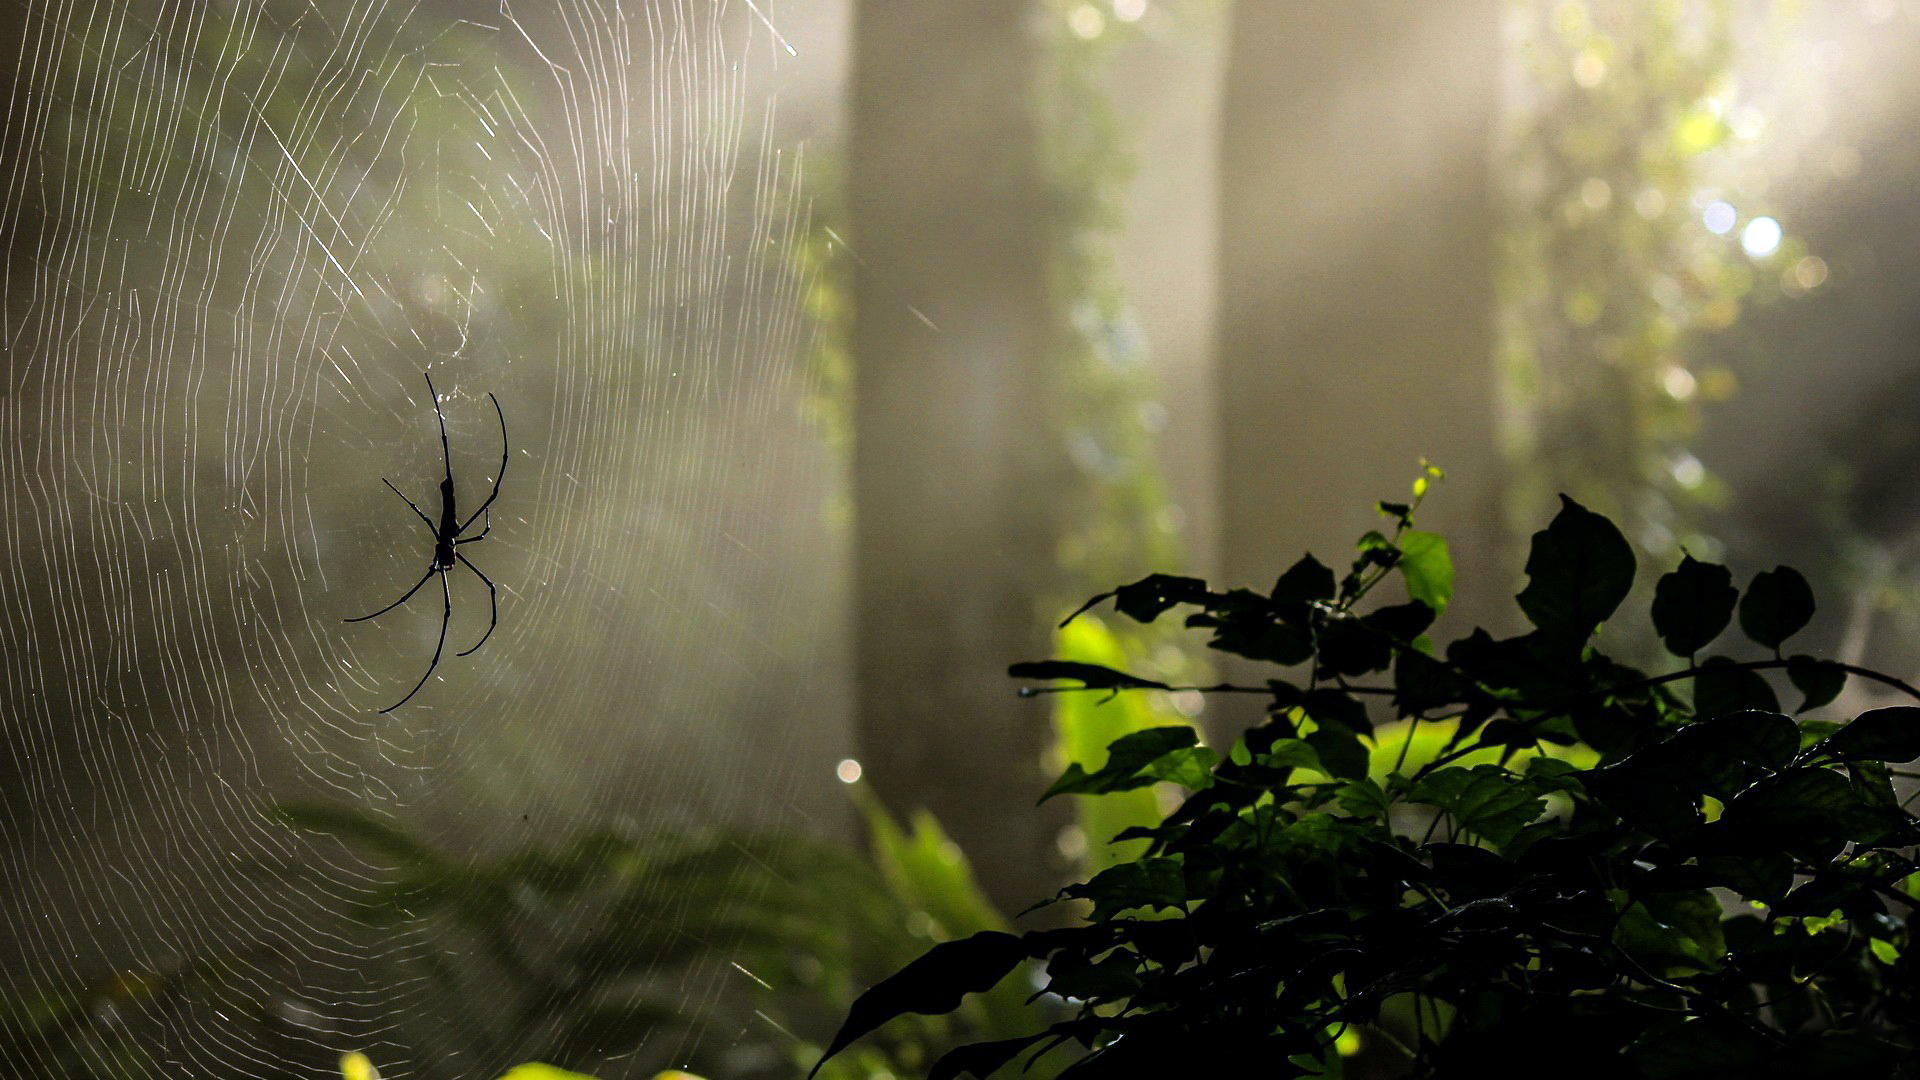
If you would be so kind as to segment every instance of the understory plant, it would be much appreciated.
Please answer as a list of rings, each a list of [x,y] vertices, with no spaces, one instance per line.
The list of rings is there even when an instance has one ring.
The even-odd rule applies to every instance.
[[[1143,623],[1178,613],[1216,649],[1274,666],[1264,683],[1181,688],[1072,658],[1014,665],[1013,676],[1055,683],[1025,692],[1198,690],[1263,698],[1266,717],[1219,754],[1183,725],[1135,732],[1112,743],[1102,767],[1070,766],[1043,798],[1177,785],[1186,796],[1162,821],[1120,833],[1140,851],[1043,902],[1075,905],[1074,921],[1024,933],[986,932],[936,946],[855,1000],[826,1058],[905,1013],[945,1014],[971,995],[1025,980],[1060,1011],[1020,1036],[962,1045],[932,1064],[932,1080],[1066,1061],[1061,1078],[1197,1075],[1291,1077],[1340,1075],[1340,1048],[1363,1044],[1375,1069],[1394,1076],[1880,1077],[1912,1075],[1920,1022],[1911,934],[1920,832],[1903,796],[1920,744],[1920,707],[1875,707],[1844,723],[1817,717],[1848,685],[1920,699],[1913,687],[1883,673],[1784,651],[1815,610],[1805,579],[1785,566],[1753,576],[1742,591],[1728,568],[1688,558],[1658,580],[1650,601],[1652,628],[1673,659],[1664,671],[1635,670],[1604,655],[1596,635],[1633,591],[1636,558],[1615,525],[1569,499],[1532,542],[1518,607],[1531,628],[1512,637],[1477,630],[1441,648],[1426,634],[1454,585],[1445,542],[1412,526],[1425,479],[1411,503],[1379,505],[1388,525],[1365,536],[1344,575],[1306,556],[1263,592],[1158,574],[1094,598]],[[1738,652],[1708,651],[1735,621],[1747,644]]]

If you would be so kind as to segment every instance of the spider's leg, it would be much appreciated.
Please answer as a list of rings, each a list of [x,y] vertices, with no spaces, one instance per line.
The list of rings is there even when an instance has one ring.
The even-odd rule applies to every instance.
[[[501,467],[495,478],[490,493],[479,509],[462,524],[457,532],[464,532],[476,520],[480,518],[497,498],[509,459],[509,446],[503,412],[495,396],[489,392],[489,399],[495,407],[502,434],[503,453]]]
[[[396,487],[383,477],[383,481],[395,494],[400,496],[433,533],[437,543],[438,535],[432,522],[422,510],[408,498]]]
[[[430,374],[423,372],[432,397],[438,423],[443,450],[443,465],[446,478],[450,485],[451,479],[450,452],[444,420],[444,415],[439,404],[437,392],[433,386]]]
[[[378,711],[383,714],[394,710],[403,705],[422,688],[437,666],[443,651],[451,616],[451,600],[445,572],[436,566],[430,573],[439,572],[443,588],[443,620],[435,653],[426,671],[412,689],[399,702]]]
[[[457,537],[454,542],[457,545],[475,542],[486,538],[490,531],[490,512],[483,509],[483,528],[480,534],[470,537]]]
[[[353,618],[343,619],[344,622],[351,623],[370,620],[386,613],[402,605],[414,595],[432,576],[437,567],[430,567],[426,574],[397,600],[377,611],[369,615]]]
[[[478,649],[490,636],[497,624],[497,590],[495,584],[481,571],[464,556],[456,553],[456,559],[477,575],[489,590],[490,618],[489,627],[481,639],[473,646],[457,654],[461,656],[469,655]]]

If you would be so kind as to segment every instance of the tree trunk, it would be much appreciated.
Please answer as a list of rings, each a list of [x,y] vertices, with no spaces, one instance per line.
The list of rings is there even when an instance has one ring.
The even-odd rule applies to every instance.
[[[1426,5],[1389,0],[1355,0],[1338,4],[1253,1],[1236,4],[1222,114],[1219,391],[1220,561],[1227,582],[1262,588],[1306,549],[1342,570],[1359,533],[1382,524],[1371,508],[1376,500],[1403,500],[1423,455],[1449,471],[1420,523],[1448,534],[1471,607],[1448,618],[1453,627],[1495,615],[1511,609],[1487,560],[1501,534],[1494,352],[1494,241],[1497,225],[1489,173],[1499,74],[1498,0]]]
[[[1055,562],[1049,483],[1058,481],[1048,405],[1057,398],[1047,360],[1050,318],[1037,121],[1032,104],[1041,52],[1029,0],[864,0],[855,16],[848,189],[855,270],[855,497],[857,740],[865,774],[895,812],[930,809],[973,861],[988,892],[1004,909],[1019,910],[1051,891],[1053,827],[1030,809],[1044,784],[1039,757],[1049,738],[1046,709],[1017,699],[1004,672],[1008,662],[1044,656],[1050,639],[1036,607]]]

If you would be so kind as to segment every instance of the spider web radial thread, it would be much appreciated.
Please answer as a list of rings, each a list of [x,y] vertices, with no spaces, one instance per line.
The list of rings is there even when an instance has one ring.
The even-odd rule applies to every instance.
[[[807,675],[831,616],[820,503],[830,470],[794,405],[807,395],[805,281],[787,255],[806,228],[796,152],[781,146],[766,76],[785,57],[760,9],[692,0],[518,5],[82,2],[28,4],[1,53],[9,99],[0,120],[6,383],[0,390],[0,959],[11,1003],[81,994],[138,973],[191,979],[193,996],[116,991],[114,1022],[173,1076],[330,1076],[341,1049],[366,1050],[388,1077],[497,1075],[485,1002],[447,1003],[418,973],[436,945],[421,925],[365,933],[342,920],[391,865],[357,847],[285,827],[272,811],[283,800],[330,800],[419,830],[453,854],[488,855],[611,817],[642,831],[692,822],[766,822],[821,801],[791,765],[830,733],[777,718],[825,707]],[[397,597],[431,560],[431,543],[380,477],[432,509],[441,454],[421,371],[439,383],[462,505],[477,506],[498,468],[497,393],[514,457],[485,543],[463,548],[500,586],[500,626],[480,652],[451,656],[485,627],[486,595],[457,577],[448,657],[406,708],[379,716],[426,664],[440,612],[432,586],[373,624],[342,624]]]

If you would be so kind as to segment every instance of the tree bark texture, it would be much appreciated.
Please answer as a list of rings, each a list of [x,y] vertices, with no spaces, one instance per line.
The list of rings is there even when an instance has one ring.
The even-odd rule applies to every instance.
[[[1218,421],[1221,566],[1226,582],[1261,587],[1308,549],[1341,571],[1359,533],[1383,524],[1371,509],[1377,499],[1403,501],[1423,455],[1449,472],[1421,515],[1421,525],[1447,534],[1466,590],[1449,624],[1484,621],[1490,613],[1473,598],[1502,595],[1488,558],[1501,537],[1494,297],[1496,214],[1489,171],[1500,71],[1498,0],[1427,4],[1372,0],[1333,3],[1244,0],[1234,8],[1222,122]]]
[[[1047,359],[1052,314],[1047,273],[1044,186],[1033,97],[1042,55],[1030,0],[866,0],[855,13],[848,193],[855,268],[855,629],[858,753],[875,791],[895,812],[930,809],[973,861],[987,892],[1006,910],[1020,910],[1054,887],[1054,821],[1031,810],[1045,783],[1039,759],[1050,738],[1045,706],[1016,698],[1007,663],[1046,655],[1050,637],[1035,605],[1056,564],[1049,484],[1059,477],[1048,407],[1058,397]]]

